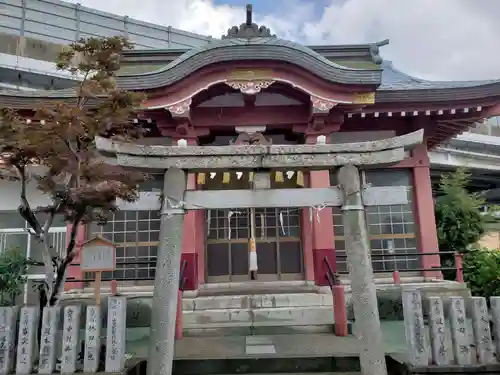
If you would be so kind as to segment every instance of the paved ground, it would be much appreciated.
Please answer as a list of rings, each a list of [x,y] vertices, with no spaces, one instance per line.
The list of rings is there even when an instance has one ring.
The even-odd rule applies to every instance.
[[[200,337],[187,337],[176,342],[176,359],[215,359],[259,357],[308,357],[315,356],[319,357],[335,355],[348,357],[357,355],[359,351],[358,340],[352,336],[343,338],[324,333],[322,334],[300,334],[244,336]],[[404,327],[403,322],[382,322],[386,353],[403,353],[405,348],[404,343]],[[147,358],[147,352],[149,344],[148,329],[134,329],[127,333],[127,352],[137,358]]]

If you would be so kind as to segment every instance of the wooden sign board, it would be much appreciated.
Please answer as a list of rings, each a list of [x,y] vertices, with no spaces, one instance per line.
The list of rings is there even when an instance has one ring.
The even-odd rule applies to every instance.
[[[116,248],[115,244],[101,237],[96,237],[82,244],[81,253],[81,270],[85,272],[112,271],[116,268]]]
[[[102,272],[107,271],[113,271],[116,267],[116,245],[113,243],[101,237],[98,236],[86,242],[82,246],[80,256],[80,266],[82,271],[87,272],[95,272],[95,281],[94,286],[96,305],[99,306],[101,301],[101,284]]]

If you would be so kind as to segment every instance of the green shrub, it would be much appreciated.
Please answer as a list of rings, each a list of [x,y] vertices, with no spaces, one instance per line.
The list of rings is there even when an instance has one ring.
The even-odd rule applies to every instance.
[[[5,249],[0,255],[0,306],[13,305],[15,302],[16,297],[20,295],[26,282],[26,278],[27,268],[30,262],[24,255],[23,251],[19,248]]]
[[[481,238],[485,231],[485,225],[490,219],[489,215],[485,215],[481,209],[485,202],[482,196],[468,192],[467,187],[469,185],[471,176],[467,170],[458,168],[455,172],[443,174],[439,185],[439,192],[442,194],[437,199],[435,207],[435,212],[438,238],[440,250],[444,251],[465,252],[469,246],[476,243]]]
[[[464,256],[464,260],[463,264],[464,268],[464,279],[471,291],[472,295],[476,296],[480,296],[488,298],[492,296],[500,296],[500,251],[483,249],[477,249],[467,252]]]

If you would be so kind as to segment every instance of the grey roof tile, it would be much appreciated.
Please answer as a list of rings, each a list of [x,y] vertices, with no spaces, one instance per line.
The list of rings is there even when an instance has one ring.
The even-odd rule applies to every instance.
[[[382,81],[376,92],[376,103],[401,102],[441,102],[453,100],[480,100],[493,97],[500,97],[500,79],[494,80],[458,81],[434,81],[426,80],[411,76],[402,72],[394,67],[391,61],[382,61]]]
[[[382,64],[382,82],[377,91],[406,90],[440,89],[447,89],[472,87],[485,85],[500,82],[500,79],[495,80],[465,81],[434,81],[426,80],[411,76],[402,72],[394,67],[393,63],[390,61],[384,60]]]

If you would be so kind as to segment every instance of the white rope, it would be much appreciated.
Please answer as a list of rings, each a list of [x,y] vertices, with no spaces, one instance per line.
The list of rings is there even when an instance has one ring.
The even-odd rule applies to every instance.
[[[261,225],[261,239],[265,239],[266,235],[266,216],[262,213],[260,213]]]

